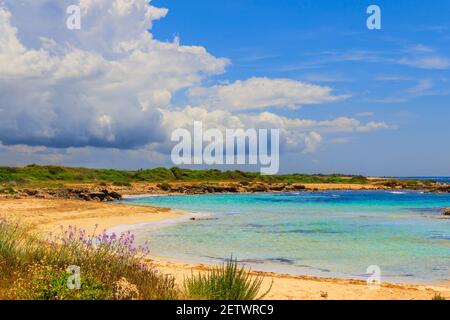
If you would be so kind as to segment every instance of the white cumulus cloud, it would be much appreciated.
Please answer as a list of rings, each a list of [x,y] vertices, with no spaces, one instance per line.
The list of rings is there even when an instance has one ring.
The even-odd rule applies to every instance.
[[[292,107],[309,104],[317,104],[341,100],[349,96],[334,96],[330,87],[321,86],[304,83],[289,79],[250,78],[244,81],[239,80],[233,83],[224,85],[219,85],[211,87],[197,87],[189,90],[189,95],[192,100],[197,103],[212,109],[221,109],[225,108],[229,110],[264,109],[270,107]]]
[[[375,122],[361,123],[358,119],[343,117],[322,121],[296,118],[292,118],[281,116],[271,112],[264,112],[257,114],[233,114],[227,110],[210,110],[200,107],[195,107],[190,106],[177,110],[162,110],[164,127],[170,132],[178,128],[192,129],[193,121],[200,121],[205,124],[205,129],[212,128],[217,128],[223,131],[226,129],[280,129],[280,138],[281,150],[287,152],[297,152],[308,153],[315,152],[324,140],[324,136],[340,133],[351,133],[366,132],[385,129],[391,129],[392,127],[383,122]]]
[[[157,108],[168,107],[175,92],[197,85],[209,75],[222,73],[229,61],[212,56],[202,46],[183,46],[176,42],[168,43],[155,40],[147,30],[155,20],[165,16],[167,10],[153,7],[144,0],[81,0],[82,30],[68,30],[65,23],[67,6],[75,1],[59,1],[37,0],[33,1],[3,0],[0,7],[0,139],[5,145],[24,144],[62,148],[92,146],[96,147],[135,148],[151,143],[164,140],[161,128],[161,115]]]
[[[169,42],[159,41],[150,33],[155,21],[167,15],[168,9],[154,7],[146,0],[0,0],[0,152],[13,164],[21,157],[16,154],[30,154],[22,162],[31,162],[33,158],[52,162],[82,159],[88,155],[103,154],[109,160],[119,154],[132,162],[143,153],[147,158],[158,159],[158,155],[170,153],[171,144],[169,138],[172,130],[192,125],[193,121],[203,121],[209,128],[280,128],[282,149],[286,151],[310,153],[316,151],[330,134],[344,132],[362,132],[390,128],[385,122],[363,123],[354,118],[342,117],[324,121],[286,117],[264,110],[270,108],[280,108],[327,103],[346,99],[350,95],[335,95],[331,87],[314,85],[290,79],[252,78],[227,84],[204,86],[204,80],[224,72],[230,60],[211,55],[204,47],[181,45],[179,39]],[[66,7],[76,4],[81,6],[81,30],[69,30],[66,26]],[[192,106],[173,106],[174,95],[185,92]],[[261,113],[244,113],[256,109]]]

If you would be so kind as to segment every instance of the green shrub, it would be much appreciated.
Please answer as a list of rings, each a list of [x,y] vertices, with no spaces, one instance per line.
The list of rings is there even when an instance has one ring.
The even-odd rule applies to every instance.
[[[64,270],[60,270],[47,266],[33,266],[34,270],[28,271],[33,275],[31,279],[27,281],[25,286],[21,286],[22,290],[19,293],[19,298],[30,300],[102,300],[111,299],[113,295],[112,291],[108,290],[100,281],[84,275],[80,277],[81,285],[79,289],[69,289],[68,284],[70,274]]]
[[[33,243],[32,239],[28,237],[25,229],[16,223],[8,222],[4,219],[0,218],[0,271],[12,273],[20,263],[31,260],[28,254],[32,247]]]
[[[119,235],[103,233],[95,236],[86,234],[85,231],[70,226],[67,230],[61,229],[61,235],[52,235],[43,242],[29,235],[26,228],[0,218],[0,297],[7,299],[89,299],[130,299],[159,300],[178,299],[179,291],[176,286],[173,277],[161,274],[150,265],[142,260],[148,253],[147,248],[134,246],[134,236],[130,233]],[[71,290],[67,288],[67,282],[69,275],[65,270],[72,265],[80,267],[81,277],[81,290]]]
[[[265,176],[257,172],[245,172],[237,170],[233,171],[221,171],[216,169],[204,170],[193,170],[174,167],[170,169],[161,167],[150,169],[144,169],[127,171],[122,170],[81,168],[71,167],[49,166],[30,165],[25,167],[0,167],[0,182],[16,181],[19,183],[42,182],[52,181],[81,182],[103,182],[122,184],[127,186],[132,182],[153,182],[157,183],[177,181],[194,181],[198,182],[211,181],[237,181],[279,183],[352,183],[364,184],[370,181],[362,176],[343,175],[337,174],[325,175],[287,174],[283,175]]]
[[[394,188],[399,186],[400,184],[400,182],[396,180],[391,180],[393,179],[389,180],[385,182],[384,183],[385,186],[390,188]]]
[[[57,175],[64,172],[65,171],[64,168],[55,166],[52,166],[47,168],[49,173],[52,175]]]
[[[131,187],[131,183],[127,181],[116,181],[112,183],[114,184],[112,185],[116,186]]]
[[[433,300],[442,301],[446,300],[445,296],[444,298],[440,293],[435,293],[435,294],[432,299]]]
[[[164,191],[168,191],[171,190],[171,186],[170,185],[166,183],[161,183],[163,184],[158,184],[157,187],[162,190]]]
[[[251,277],[250,273],[243,267],[239,267],[237,261],[232,258],[221,266],[212,268],[205,274],[192,275],[190,278],[185,279],[184,284],[185,293],[188,298],[202,300],[250,300],[261,299],[269,293],[271,287],[265,292],[259,295],[264,278],[262,277]]]

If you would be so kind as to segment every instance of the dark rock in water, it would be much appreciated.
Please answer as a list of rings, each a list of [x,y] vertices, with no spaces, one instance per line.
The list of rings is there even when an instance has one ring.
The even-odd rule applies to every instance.
[[[207,221],[216,220],[220,220],[217,218],[200,218],[192,217],[188,220],[195,221]]]
[[[450,216],[450,209],[446,208],[448,209],[445,209],[445,211],[443,213],[444,216]]]
[[[290,259],[284,258],[269,258],[271,259],[267,259],[272,262],[287,264],[292,265],[294,264],[294,261]]]
[[[294,261],[286,258],[270,258],[266,259],[247,259],[239,260],[239,262],[246,263],[259,264],[263,264],[267,262],[279,263],[284,264],[293,265],[294,263]]]

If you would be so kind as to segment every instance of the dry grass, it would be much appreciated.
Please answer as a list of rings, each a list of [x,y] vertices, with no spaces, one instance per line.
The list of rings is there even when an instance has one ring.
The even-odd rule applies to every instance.
[[[162,274],[151,265],[143,262],[148,253],[148,248],[135,245],[134,235],[128,232],[120,235],[95,232],[89,235],[84,230],[71,226],[65,229],[61,227],[59,234],[50,234],[43,240],[30,235],[27,229],[16,223],[0,218],[0,299],[24,300],[163,300],[186,299],[216,299],[249,300],[264,297],[259,294],[262,281],[260,277],[253,279],[245,269],[237,267],[237,262],[232,260],[222,267],[215,268],[206,275],[193,276],[187,279],[183,288],[177,287],[173,277]]]

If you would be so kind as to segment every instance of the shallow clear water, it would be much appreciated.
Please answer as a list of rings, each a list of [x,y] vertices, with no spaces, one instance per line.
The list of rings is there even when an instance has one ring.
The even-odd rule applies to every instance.
[[[316,193],[277,194],[244,194],[165,196],[155,196],[125,200],[135,204],[160,206],[195,212],[204,220],[186,221],[157,228],[144,227],[135,231],[140,242],[148,241],[149,248],[156,254],[183,260],[201,262],[210,262],[234,256],[256,269],[330,277],[364,278],[368,267],[372,265],[380,266],[383,280],[406,282],[428,282],[438,280],[450,279],[450,220],[442,217],[440,207],[450,207],[450,194],[435,194],[414,192],[364,191],[332,191]]]

